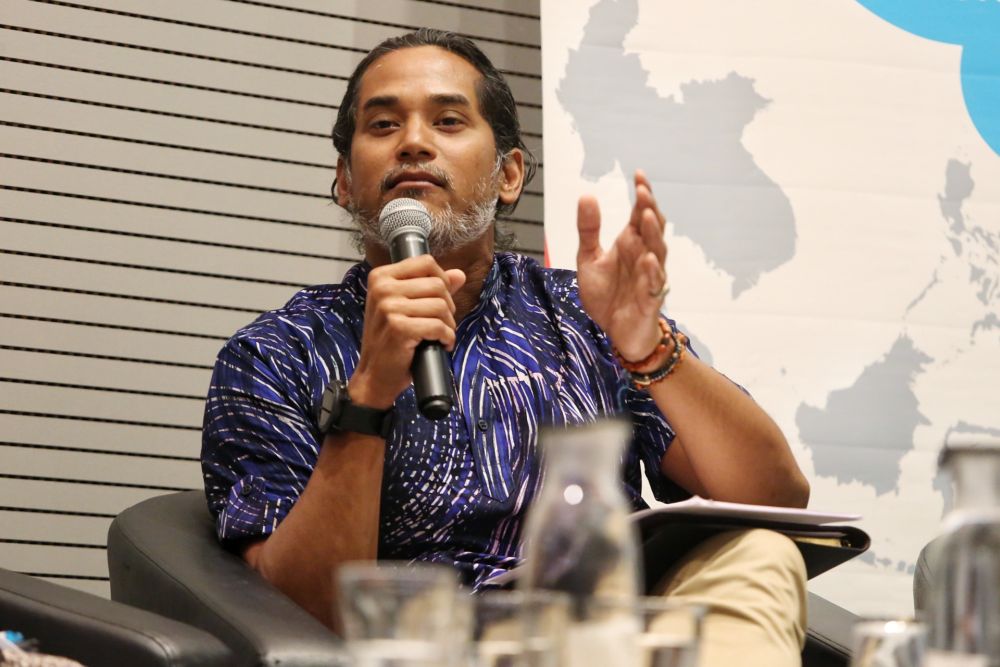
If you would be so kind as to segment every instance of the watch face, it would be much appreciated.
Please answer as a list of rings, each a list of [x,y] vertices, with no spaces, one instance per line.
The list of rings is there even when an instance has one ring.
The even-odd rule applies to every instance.
[[[333,380],[327,386],[323,394],[317,417],[317,421],[321,432],[328,433],[334,425],[338,422],[346,393],[346,386],[339,381]]]

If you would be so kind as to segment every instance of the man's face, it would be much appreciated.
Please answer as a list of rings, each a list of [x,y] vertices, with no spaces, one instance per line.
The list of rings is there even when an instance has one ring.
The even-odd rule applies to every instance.
[[[387,201],[400,197],[419,199],[429,210],[436,226],[472,225],[464,234],[479,237],[492,220],[496,197],[508,201],[507,169],[497,169],[496,146],[491,128],[479,110],[475,86],[481,75],[467,60],[437,47],[426,46],[396,50],[373,62],[361,79],[349,171],[343,160],[338,161],[338,202],[356,216],[365,236],[371,239],[378,213]],[[441,238],[441,230],[434,230],[431,235],[432,249],[436,238]],[[446,246],[472,239],[462,237]]]

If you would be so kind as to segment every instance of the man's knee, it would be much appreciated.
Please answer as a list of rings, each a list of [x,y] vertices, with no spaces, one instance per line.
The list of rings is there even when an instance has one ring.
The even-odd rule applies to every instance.
[[[759,582],[773,577],[784,581],[793,589],[801,589],[804,598],[806,575],[805,565],[797,546],[786,536],[778,532],[762,529],[743,529],[719,533],[705,540],[694,548],[660,580],[653,593],[670,595],[687,586],[693,580],[698,582],[697,587],[708,585],[726,587],[741,586],[740,582]]]
[[[752,529],[726,532],[718,536],[723,542],[721,549],[727,552],[727,556],[749,567],[763,567],[782,571],[805,582],[806,568],[802,555],[795,543],[787,536],[779,532],[758,528]]]

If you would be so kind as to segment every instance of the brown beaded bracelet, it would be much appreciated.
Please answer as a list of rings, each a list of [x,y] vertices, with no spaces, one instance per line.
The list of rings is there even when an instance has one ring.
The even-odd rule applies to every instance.
[[[657,322],[660,328],[662,335],[661,339],[652,352],[642,359],[637,361],[630,361],[625,359],[620,353],[617,348],[613,348],[616,359],[623,368],[631,373],[633,373],[646,366],[659,355],[667,351],[667,344],[673,340],[671,328],[662,316],[657,318]]]
[[[673,372],[683,359],[685,346],[687,342],[684,334],[676,333],[674,337],[675,342],[675,346],[667,361],[661,368],[646,374],[635,372],[629,372],[634,386],[638,389],[645,389],[652,385],[665,379]]]
[[[616,350],[615,354],[622,366],[629,372],[634,386],[638,389],[644,389],[667,378],[682,361],[687,340],[686,336],[675,329],[672,325],[668,325],[661,316],[658,321],[665,335],[654,351],[640,362],[626,362]],[[634,369],[638,368],[652,360],[654,356],[667,349],[668,340],[672,345],[672,349],[665,363],[659,368],[648,373],[641,373]]]

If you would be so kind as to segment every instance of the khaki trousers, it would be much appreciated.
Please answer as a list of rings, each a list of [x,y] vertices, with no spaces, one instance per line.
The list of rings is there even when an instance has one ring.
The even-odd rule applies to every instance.
[[[679,602],[705,605],[708,611],[703,628],[699,667],[800,667],[806,627],[806,571],[800,552],[791,540],[782,534],[762,529],[750,529],[721,533],[698,545],[677,565],[666,574],[652,593]]]

